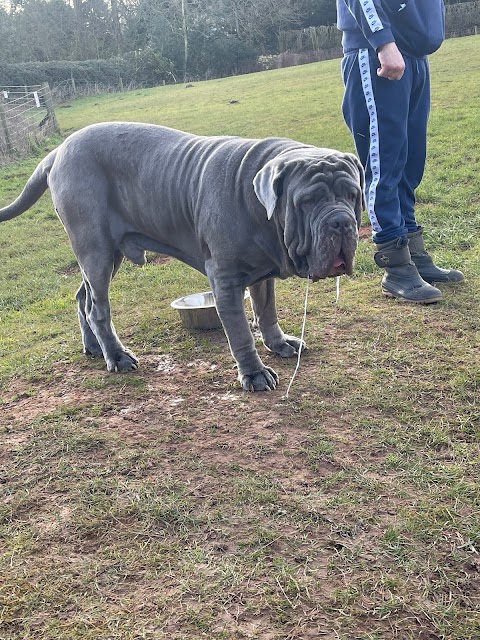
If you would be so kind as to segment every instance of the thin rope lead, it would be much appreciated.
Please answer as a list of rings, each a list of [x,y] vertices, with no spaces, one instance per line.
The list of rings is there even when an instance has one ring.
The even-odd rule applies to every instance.
[[[305,297],[304,310],[302,327],[301,336],[301,342],[303,346],[305,332],[307,309],[308,299],[310,278],[307,278],[307,281]],[[302,348],[300,348],[298,353],[297,362],[296,366],[284,396],[282,396],[286,399],[288,399],[289,394],[291,387],[299,369],[301,356]],[[340,276],[336,276],[336,300],[335,304],[339,305],[338,304],[340,296]]]
[[[300,361],[302,350],[304,338],[307,310],[308,299],[310,278],[308,276],[307,280],[305,297],[304,310],[303,321],[301,335],[301,345],[298,352],[297,364],[292,376],[285,395],[284,397],[287,399],[289,394],[290,389],[298,371],[300,365]]]

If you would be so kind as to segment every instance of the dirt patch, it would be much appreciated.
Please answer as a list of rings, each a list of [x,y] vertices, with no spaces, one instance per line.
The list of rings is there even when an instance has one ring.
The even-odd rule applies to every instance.
[[[220,333],[208,337],[213,348],[188,360],[175,354],[143,354],[139,371],[124,375],[105,373],[102,360],[55,363],[46,379],[13,381],[4,397],[0,420],[4,445],[0,454],[0,480],[8,493],[5,507],[35,541],[35,554],[28,549],[21,563],[14,558],[10,573],[17,568],[40,593],[51,588],[60,602],[73,583],[79,609],[71,610],[68,602],[56,605],[60,619],[80,621],[84,611],[97,611],[95,637],[109,637],[103,620],[117,619],[120,607],[135,613],[135,620],[124,620],[123,634],[132,625],[153,640],[209,637],[213,640],[255,638],[276,640],[318,638],[367,638],[371,632],[384,639],[423,637],[431,619],[423,612],[434,606],[423,593],[425,576],[403,575],[401,551],[408,541],[396,533],[402,511],[414,509],[419,496],[394,467],[398,453],[387,437],[402,426],[389,416],[390,434],[379,440],[373,430],[355,428],[358,416],[345,398],[362,372],[348,361],[348,347],[344,343],[340,362],[334,362],[330,374],[339,374],[334,383],[318,371],[325,366],[319,353],[305,356],[289,399],[283,396],[295,364],[262,352],[265,363],[278,369],[282,386],[274,393],[247,394],[239,389],[228,351],[215,349],[226,341]],[[362,418],[368,424],[386,420],[386,413],[364,403]],[[324,341],[342,341],[341,328],[325,327]],[[477,566],[470,564],[469,576],[476,576]],[[38,615],[35,623],[39,631],[45,627]]]
[[[360,227],[359,234],[360,241],[361,240],[366,240],[371,239],[372,235],[372,230],[371,226],[367,225]]]
[[[108,386],[114,379],[111,375],[90,368],[59,363],[53,367],[51,379],[46,385],[35,385],[16,380],[8,390],[2,409],[5,422],[9,424],[9,446],[23,442],[27,435],[18,431],[36,419],[77,407],[83,408],[75,417],[82,421],[94,421],[100,430],[114,431],[124,439],[147,440],[160,437],[169,439],[173,430],[182,440],[171,445],[178,452],[183,448],[187,452],[194,449],[197,455],[229,463],[243,456],[243,462],[255,466],[256,459],[275,455],[276,444],[287,437],[292,450],[298,449],[305,436],[305,425],[285,423],[290,407],[280,394],[246,394],[238,388],[233,388],[234,373],[229,365],[223,362],[212,363],[201,359],[182,362],[171,356],[143,356],[142,369],[124,377],[116,376],[114,386]],[[131,380],[141,379],[145,390],[139,395]],[[285,464],[284,452],[276,464]],[[96,415],[100,406],[101,416]]]
[[[28,437],[27,427],[33,422],[46,416],[67,415],[72,410],[76,421],[94,423],[97,430],[118,435],[126,441],[146,442],[162,439],[166,454],[191,455],[204,459],[206,464],[227,465],[240,462],[244,469],[259,470],[268,467],[282,472],[287,487],[310,481],[320,474],[333,473],[366,458],[377,461],[388,453],[388,448],[371,446],[367,441],[359,444],[357,435],[351,431],[351,418],[347,415],[339,415],[334,406],[323,410],[322,418],[315,428],[320,428],[319,440],[332,442],[332,454],[315,455],[311,415],[296,410],[301,404],[318,402],[317,391],[294,387],[288,400],[280,389],[272,393],[245,394],[235,383],[235,372],[230,363],[228,354],[223,354],[215,363],[198,358],[186,361],[176,359],[173,355],[143,355],[139,371],[129,374],[109,374],[103,371],[103,363],[99,360],[84,365],[59,363],[54,365],[48,382],[41,384],[14,381],[5,395],[2,423],[7,425],[6,444],[12,449],[23,444]],[[271,357],[271,365],[281,370],[284,390],[294,365]],[[315,363],[306,361],[302,364],[301,377],[308,381]],[[315,458],[315,465],[306,465],[304,459],[310,455]]]

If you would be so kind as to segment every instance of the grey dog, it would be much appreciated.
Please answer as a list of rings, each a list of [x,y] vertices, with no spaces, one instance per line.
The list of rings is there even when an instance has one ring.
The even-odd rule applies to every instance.
[[[112,324],[109,297],[109,284],[125,257],[140,265],[145,264],[145,250],[171,255],[208,276],[231,351],[237,363],[239,381],[245,390],[257,391],[274,389],[279,381],[276,372],[260,360],[244,309],[244,291],[249,288],[255,320],[267,349],[283,357],[295,356],[304,345],[298,338],[284,334],[278,324],[273,280],[294,275],[315,280],[352,272],[362,210],[364,179],[361,165],[354,155],[281,138],[255,139],[198,136],[155,125],[116,122],[89,126],[71,135],[39,164],[18,198],[12,204],[0,210],[0,222],[16,217],[33,205],[49,186],[56,211],[66,230],[84,279],[77,293],[79,319],[85,353],[104,357],[108,371],[136,370],[138,363],[136,356],[121,343]]]

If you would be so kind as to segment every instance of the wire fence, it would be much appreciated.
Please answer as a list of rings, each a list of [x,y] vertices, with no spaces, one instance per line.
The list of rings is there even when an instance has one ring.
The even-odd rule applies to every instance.
[[[26,155],[44,139],[53,133],[59,132],[59,129],[53,105],[52,95],[48,83],[43,85],[21,86],[10,86],[0,87],[0,165],[16,160]]]
[[[133,80],[125,84],[120,76],[117,83],[106,83],[76,80],[73,78],[55,84],[51,89],[53,102],[56,104],[61,104],[77,98],[92,96],[108,93],[114,93],[142,89],[146,87],[148,83],[140,83]]]

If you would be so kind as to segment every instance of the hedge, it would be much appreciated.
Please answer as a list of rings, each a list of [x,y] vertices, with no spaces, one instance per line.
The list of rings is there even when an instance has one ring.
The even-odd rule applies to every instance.
[[[88,82],[106,85],[113,84],[118,85],[120,77],[125,84],[136,82],[151,86],[173,81],[172,64],[152,51],[128,54],[123,58],[117,58],[105,60],[36,62],[12,64],[5,64],[0,67],[0,86],[37,85],[47,82],[53,86],[69,80],[73,77],[76,83],[80,84]]]

